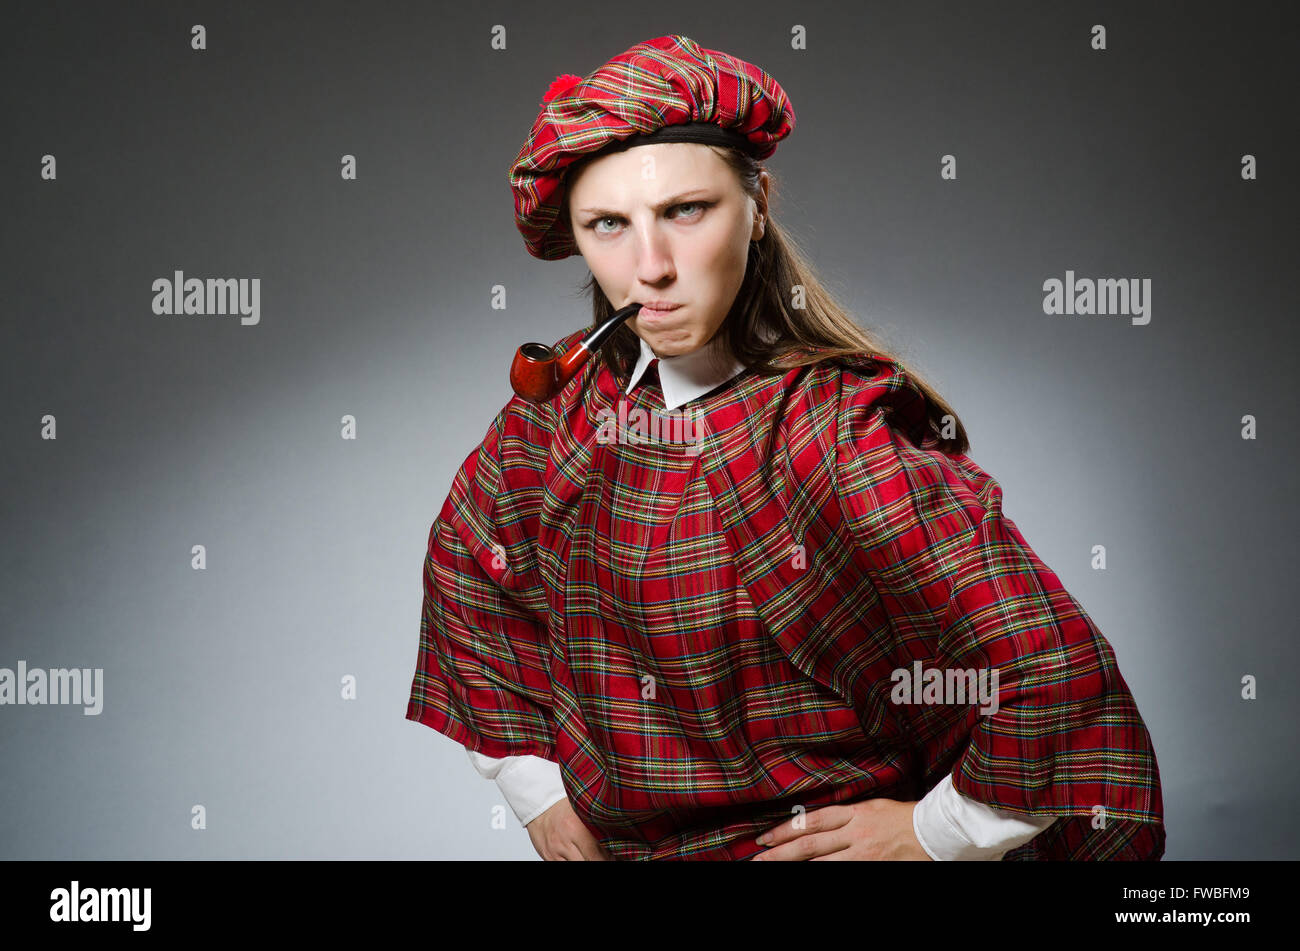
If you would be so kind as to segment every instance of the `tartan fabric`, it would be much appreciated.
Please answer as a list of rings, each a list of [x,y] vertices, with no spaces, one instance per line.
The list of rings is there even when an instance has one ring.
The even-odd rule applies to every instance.
[[[766,378],[748,370],[688,406],[704,418],[705,437],[698,454],[683,445],[600,442],[601,410],[663,408],[657,372],[651,368],[626,397],[600,360],[592,360],[553,402],[537,406],[512,398],[458,472],[429,540],[418,662],[406,715],[489,757],[529,753],[557,761],[576,814],[617,859],[740,859],[759,851],[752,837],[803,809],[873,797],[917,801],[950,772],[958,792],[997,808],[1062,818],[1004,859],[1159,859],[1165,841],[1158,769],[1150,738],[1105,637],[1001,512],[1001,488],[967,456],[939,452],[925,426],[923,396],[897,363],[883,358],[813,365]],[[981,714],[977,704],[905,705],[891,702],[892,670],[924,668],[999,668],[999,710]]]
[[[559,94],[541,103],[541,110],[507,175],[514,197],[516,223],[532,256],[556,261],[578,252],[572,234],[557,220],[565,192],[565,171],[571,163],[615,140],[677,124],[709,122],[744,135],[755,147],[758,160],[772,156],[777,144],[795,127],[795,111],[781,86],[763,70],[728,53],[703,48],[689,38],[675,33],[637,44],[575,83],[551,84]]]

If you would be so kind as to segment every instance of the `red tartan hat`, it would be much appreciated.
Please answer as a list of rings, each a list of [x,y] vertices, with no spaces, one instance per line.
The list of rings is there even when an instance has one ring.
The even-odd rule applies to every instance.
[[[683,35],[667,35],[635,45],[585,77],[564,73],[553,81],[541,101],[541,110],[508,175],[514,197],[516,222],[531,255],[546,260],[558,260],[578,252],[573,237],[559,217],[565,194],[566,167],[590,154],[667,141],[688,141],[737,146],[759,160],[769,157],[795,126],[795,111],[781,86],[763,70],[730,54],[703,48]]]

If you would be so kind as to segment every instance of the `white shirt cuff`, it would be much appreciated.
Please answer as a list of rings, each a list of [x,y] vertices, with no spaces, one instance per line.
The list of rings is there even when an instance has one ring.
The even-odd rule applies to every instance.
[[[479,773],[487,778],[496,780],[497,785],[521,824],[525,827],[534,819],[566,796],[559,765],[542,757],[527,755],[492,758],[466,748],[469,759]]]
[[[993,808],[959,793],[952,784],[951,775],[946,775],[913,809],[913,830],[923,849],[936,861],[969,860],[999,860],[1004,853],[1029,841],[1055,822],[1056,816],[1030,816]]]

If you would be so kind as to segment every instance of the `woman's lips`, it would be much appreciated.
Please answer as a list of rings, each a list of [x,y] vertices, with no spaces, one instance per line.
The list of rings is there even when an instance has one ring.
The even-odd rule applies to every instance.
[[[640,319],[653,323],[661,322],[680,311],[683,307],[679,305],[670,309],[658,310],[643,306],[638,315]]]

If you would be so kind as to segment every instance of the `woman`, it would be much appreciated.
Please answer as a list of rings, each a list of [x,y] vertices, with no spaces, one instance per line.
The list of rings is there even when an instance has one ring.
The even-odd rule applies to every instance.
[[[461,742],[483,774],[496,777],[544,858],[920,859],[945,858],[1160,858],[1165,844],[1158,770],[1149,736],[1105,638],[1001,513],[1000,486],[968,458],[966,432],[947,402],[844,315],[771,219],[770,173],[758,164],[794,126],[794,110],[778,83],[756,66],[674,35],[639,44],[586,77],[557,78],[511,173],[518,224],[531,254],[549,260],[580,252],[592,272],[593,326],[632,301],[650,305],[620,328],[553,401],[536,405],[512,398],[460,470],[430,535],[419,662],[406,715]]]

